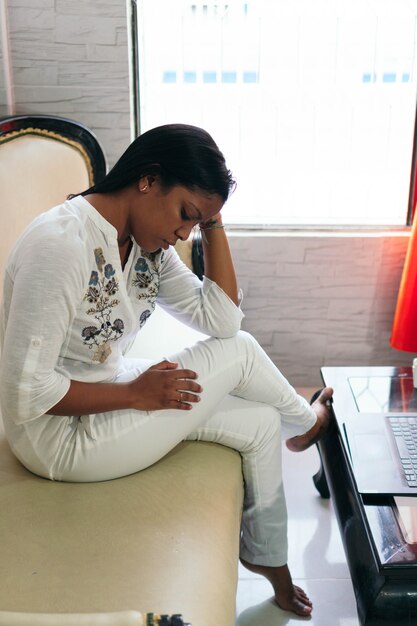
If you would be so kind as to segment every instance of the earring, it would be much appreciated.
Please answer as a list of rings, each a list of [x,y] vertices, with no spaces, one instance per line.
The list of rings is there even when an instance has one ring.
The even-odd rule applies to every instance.
[[[147,184],[145,185],[141,188],[140,189],[141,192],[143,192],[147,190],[148,189],[148,185]]]

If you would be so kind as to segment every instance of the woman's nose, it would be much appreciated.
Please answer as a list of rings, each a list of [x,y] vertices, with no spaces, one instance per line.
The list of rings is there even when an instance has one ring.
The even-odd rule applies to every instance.
[[[183,241],[187,240],[190,234],[193,227],[193,224],[188,225],[184,224],[179,228],[177,229],[175,235],[176,233],[177,237]]]

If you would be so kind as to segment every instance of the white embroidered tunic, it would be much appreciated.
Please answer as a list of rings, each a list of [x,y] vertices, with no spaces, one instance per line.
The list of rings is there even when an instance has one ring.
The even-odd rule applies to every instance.
[[[132,344],[136,335],[152,313],[156,302],[177,318],[195,329],[212,336],[223,337],[233,336],[239,329],[243,313],[216,284],[205,277],[202,282],[184,265],[173,248],[145,254],[134,241],[128,260],[122,271],[116,229],[101,216],[85,198],[79,196],[40,215],[22,234],[12,252],[7,263],[0,321],[1,362],[0,393],[3,418],[6,424],[24,424],[43,415],[67,394],[71,380],[87,382],[114,382],[123,368],[124,356]]]

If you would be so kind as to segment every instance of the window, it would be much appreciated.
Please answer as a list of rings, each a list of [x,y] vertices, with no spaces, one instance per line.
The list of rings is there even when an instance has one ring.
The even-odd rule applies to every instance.
[[[340,0],[266,0],[215,2],[192,0],[137,0],[137,44],[139,63],[140,132],[164,123],[181,122],[202,126],[210,132],[223,152],[239,184],[224,213],[225,222],[242,225],[362,225],[404,225],[407,214],[416,109],[416,34],[417,2],[410,0]]]

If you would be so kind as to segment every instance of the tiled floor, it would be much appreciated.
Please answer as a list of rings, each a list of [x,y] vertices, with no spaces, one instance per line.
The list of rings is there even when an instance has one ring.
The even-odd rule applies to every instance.
[[[312,617],[308,619],[302,618],[281,610],[272,603],[272,588],[268,582],[240,566],[237,599],[237,617],[236,626],[293,626],[307,623],[311,626],[359,626],[355,600],[337,523],[332,508],[331,501],[321,499],[312,482],[312,476],[320,465],[315,446],[300,454],[291,453],[284,445],[284,478],[289,518],[289,564],[294,582],[305,589],[314,605]]]

